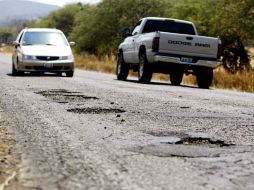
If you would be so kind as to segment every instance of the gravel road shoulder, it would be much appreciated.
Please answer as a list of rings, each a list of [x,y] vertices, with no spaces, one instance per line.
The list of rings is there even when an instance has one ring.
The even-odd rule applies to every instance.
[[[21,161],[20,154],[18,154],[15,150],[15,146],[16,142],[8,131],[8,125],[9,125],[5,118],[4,112],[3,112],[0,107],[0,190],[23,190],[27,189],[32,190],[38,190],[34,188],[28,188],[23,186],[19,179],[20,173],[20,165]]]

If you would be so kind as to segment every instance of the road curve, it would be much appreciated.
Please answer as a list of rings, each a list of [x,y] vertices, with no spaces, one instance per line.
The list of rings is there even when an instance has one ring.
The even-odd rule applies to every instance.
[[[11,59],[0,54],[0,106],[10,123],[9,130],[16,142],[16,151],[20,153],[22,158],[20,179],[25,186],[46,190],[77,190],[90,189],[117,190],[124,189],[167,190],[171,189],[178,190],[186,189],[201,190],[227,190],[238,189],[249,190],[254,189],[254,94],[213,89],[207,90],[186,86],[175,87],[169,84],[155,81],[147,85],[137,83],[135,78],[125,81],[117,81],[114,75],[83,71],[77,69],[73,78],[59,77],[49,74],[41,76],[28,75],[15,77],[11,75]]]

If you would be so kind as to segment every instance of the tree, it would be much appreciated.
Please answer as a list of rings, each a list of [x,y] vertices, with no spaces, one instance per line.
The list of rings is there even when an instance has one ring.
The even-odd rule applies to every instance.
[[[134,26],[139,19],[146,16],[164,16],[168,3],[163,0],[104,0],[96,6],[90,6],[83,9],[77,16],[75,23],[75,27],[73,31],[71,36],[74,40],[78,42],[76,49],[79,53],[85,51],[91,53],[99,55],[111,54],[115,52],[119,43],[123,39],[122,32],[123,28],[127,26]]]
[[[83,9],[83,5],[80,3],[76,3],[78,4],[72,4],[68,5],[63,8],[53,12],[47,16],[42,18],[37,22],[31,22],[27,24],[27,26],[32,27],[40,27],[51,28],[55,28],[59,29],[63,31],[68,38],[70,34],[71,33],[74,26],[74,22],[76,15],[80,11]]]
[[[179,18],[193,21],[197,26],[200,35],[214,36],[218,36],[222,39],[225,50],[224,52],[223,65],[227,70],[233,73],[250,67],[249,59],[247,51],[245,47],[249,42],[253,42],[254,25],[252,23],[254,16],[254,4],[253,0],[184,0],[177,2],[172,11],[169,10],[173,16]]]
[[[7,28],[2,28],[4,29],[0,29],[0,42],[2,43],[6,43],[6,44],[11,42],[13,39],[14,35],[12,30]]]

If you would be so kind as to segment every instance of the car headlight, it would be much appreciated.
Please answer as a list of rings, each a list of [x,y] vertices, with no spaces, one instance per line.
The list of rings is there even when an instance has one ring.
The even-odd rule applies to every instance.
[[[24,55],[23,53],[22,58],[22,60],[36,60],[37,59],[36,56],[28,55]]]
[[[73,55],[68,55],[70,56],[60,56],[59,59],[62,60],[73,60]]]

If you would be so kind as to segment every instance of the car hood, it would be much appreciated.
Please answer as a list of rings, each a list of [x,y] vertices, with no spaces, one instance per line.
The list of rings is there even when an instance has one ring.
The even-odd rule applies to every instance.
[[[49,45],[40,46],[42,45],[38,46],[34,45],[32,46],[22,46],[22,50],[23,54],[27,55],[36,56],[68,56],[72,54],[71,48],[68,46],[47,46]]]

